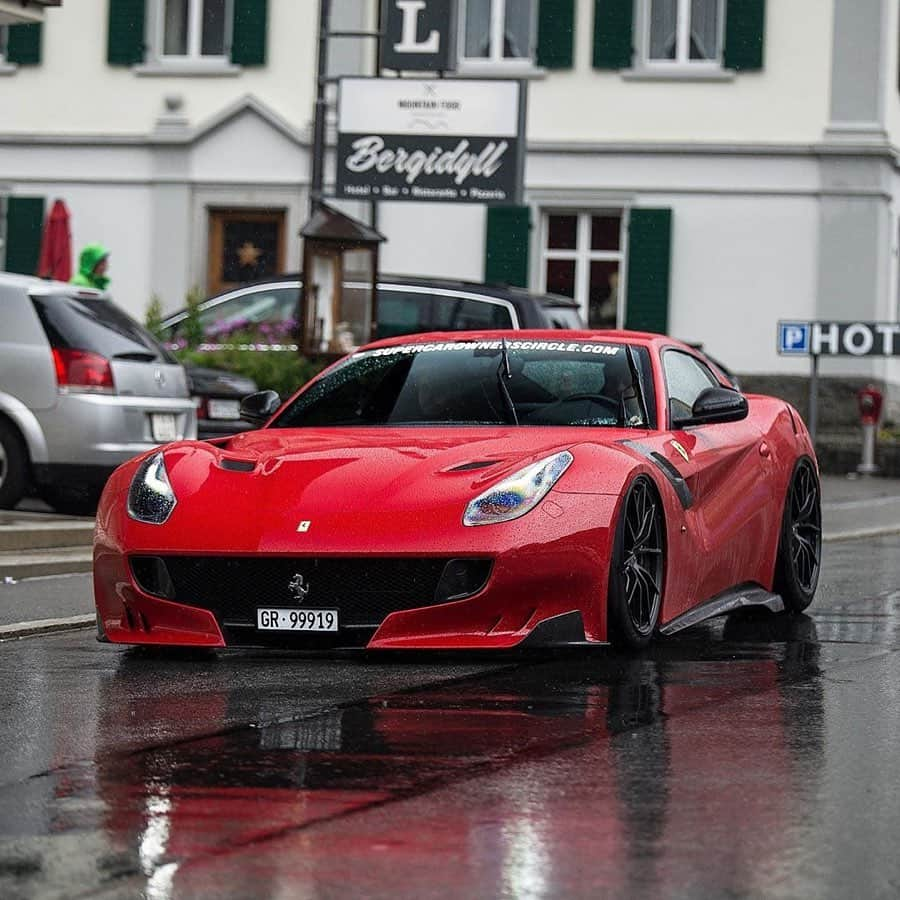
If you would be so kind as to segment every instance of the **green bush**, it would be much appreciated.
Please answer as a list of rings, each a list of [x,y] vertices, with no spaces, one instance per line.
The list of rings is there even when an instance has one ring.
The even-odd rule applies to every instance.
[[[224,369],[253,379],[260,390],[274,390],[284,399],[291,395],[324,367],[324,363],[310,361],[293,350],[243,350],[235,348],[204,352],[189,349],[177,350],[176,355],[182,362],[204,367]]]
[[[145,310],[145,326],[150,333],[159,340],[163,340],[165,336],[162,328],[163,312],[162,301],[158,294],[153,294]]]

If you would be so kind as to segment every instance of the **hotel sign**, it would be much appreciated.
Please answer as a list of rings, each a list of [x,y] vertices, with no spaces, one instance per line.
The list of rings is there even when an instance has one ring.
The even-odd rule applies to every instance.
[[[524,163],[525,85],[518,81],[450,79],[343,78],[339,89],[336,196],[347,199],[406,201],[444,201],[511,205],[521,203]]]
[[[778,325],[778,352],[782,355],[815,356],[876,356],[883,357],[900,356],[900,322],[816,321],[780,321]]]

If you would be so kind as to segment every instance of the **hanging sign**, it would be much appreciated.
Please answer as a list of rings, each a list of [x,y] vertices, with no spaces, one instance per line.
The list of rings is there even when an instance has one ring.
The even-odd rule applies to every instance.
[[[521,203],[524,163],[525,85],[518,81],[453,79],[342,78],[339,91],[336,196],[347,199],[469,202],[507,205]]]
[[[453,12],[455,4],[452,0],[383,0],[382,20],[385,26],[381,44],[381,65],[383,69],[418,71],[448,71],[455,68],[453,37],[456,31]]]

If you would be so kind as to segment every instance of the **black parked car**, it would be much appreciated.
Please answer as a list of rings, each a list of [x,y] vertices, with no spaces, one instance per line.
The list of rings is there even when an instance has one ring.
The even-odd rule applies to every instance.
[[[378,281],[377,338],[420,332],[488,329],[585,328],[577,302],[568,298],[530,292],[523,289],[447,279],[382,275]],[[275,343],[289,340],[299,318],[300,275],[286,275],[279,278],[234,289],[210,298],[200,305],[200,318],[208,341],[227,343],[229,335],[247,328],[259,328],[263,338]],[[177,342],[188,311],[182,310],[164,319],[163,328],[171,341]],[[353,290],[356,286],[348,281],[343,290]]]
[[[240,403],[244,397],[257,391],[257,383],[246,376],[221,370],[187,365],[186,369],[189,389],[197,410],[198,438],[202,440],[234,434],[252,427],[240,419]]]

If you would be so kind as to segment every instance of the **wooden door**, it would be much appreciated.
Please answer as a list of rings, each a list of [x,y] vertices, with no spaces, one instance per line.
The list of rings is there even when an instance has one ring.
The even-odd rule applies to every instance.
[[[286,210],[260,209],[219,209],[209,211],[208,294],[215,294],[247,283],[266,279],[282,274],[284,270]]]

